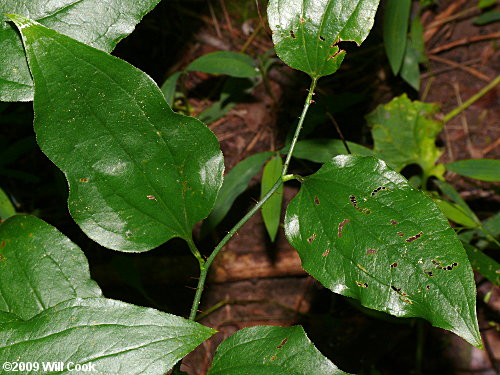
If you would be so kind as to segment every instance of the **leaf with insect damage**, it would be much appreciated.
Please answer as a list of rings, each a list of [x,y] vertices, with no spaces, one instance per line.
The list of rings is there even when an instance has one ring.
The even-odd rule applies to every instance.
[[[268,375],[311,374],[318,375],[347,375],[320,353],[309,339],[301,326],[288,327],[258,326],[240,330],[225,340],[218,348],[208,375],[232,375],[239,374]]]
[[[470,264],[462,245],[443,215],[430,198],[420,191],[413,189],[403,177],[391,169],[382,161],[374,157],[350,156],[336,156],[316,173],[306,178],[299,193],[288,206],[285,221],[285,231],[290,242],[299,252],[304,269],[328,288],[337,293],[358,299],[364,306],[401,317],[422,317],[436,326],[452,331],[476,346],[480,346],[481,342],[476,315],[475,302],[476,289]]]
[[[342,41],[354,41],[359,45],[364,41],[372,27],[379,0],[270,0],[267,11],[270,27],[273,33],[273,40],[277,55],[289,66],[307,73],[314,79],[334,73],[340,66],[346,53],[338,47],[338,43]]]

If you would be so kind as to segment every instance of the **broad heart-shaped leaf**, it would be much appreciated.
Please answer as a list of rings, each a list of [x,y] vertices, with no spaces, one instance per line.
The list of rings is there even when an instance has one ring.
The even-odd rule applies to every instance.
[[[78,297],[102,297],[101,291],[95,282],[91,280],[87,260],[81,250],[65,236],[56,229],[43,221],[33,216],[23,215],[18,215],[10,218],[0,225],[0,310],[16,314],[19,318],[28,319],[42,311],[64,301]]]
[[[13,362],[21,359],[26,362],[64,362],[90,366],[94,369],[93,373],[103,375],[140,375],[163,375],[178,361],[212,335],[215,331],[189,320],[152,309],[135,306],[104,298],[77,298],[57,305],[24,322],[16,321],[2,325],[0,332],[0,362]],[[30,375],[50,373],[40,368],[39,371],[31,371]],[[75,374],[66,369],[60,372],[49,372],[60,374]]]
[[[340,370],[317,350],[306,334],[301,326],[288,327],[258,326],[240,330],[221,343],[217,350],[210,370],[207,375],[322,375],[346,375],[346,373]]]
[[[270,0],[267,11],[270,27],[273,33],[273,40],[277,55],[289,66],[307,73],[314,79],[334,73],[340,66],[345,55],[345,51],[340,50],[337,44],[341,41],[354,41],[359,45],[364,41],[372,27],[379,0]]]
[[[421,192],[413,189],[403,177],[387,167],[383,161],[373,157],[351,156],[342,155],[334,158],[316,173],[306,178],[299,193],[288,206],[285,221],[286,236],[301,256],[303,268],[328,288],[337,293],[358,299],[364,306],[402,317],[423,317],[435,326],[452,331],[476,346],[482,345],[476,317],[475,302],[476,291],[471,267],[462,245],[447,221],[431,199]]]
[[[88,236],[102,245],[113,249],[127,251],[144,251],[155,247],[174,237],[190,238],[193,224],[208,216],[222,182],[223,158],[216,136],[201,122],[193,118],[174,113],[166,103],[162,93],[149,76],[125,62],[106,53],[83,44],[20,16],[11,16],[21,30],[35,85],[34,111],[37,140],[43,152],[65,173],[70,188],[69,207],[72,217]]]
[[[0,67],[0,101],[29,101],[33,99],[33,85],[21,39],[12,25],[7,22],[6,13],[22,14],[38,21],[46,26],[94,47],[107,51],[113,50],[117,43],[133,31],[135,26],[142,18],[146,14],[155,7],[159,0],[124,1],[114,0],[61,0],[45,1],[23,0],[2,0],[0,4],[0,48],[3,58]]]
[[[366,117],[368,124],[372,129],[372,134],[374,141],[374,150],[376,154],[393,168],[399,171],[409,164],[419,164],[426,176],[434,175],[441,178],[445,170],[442,165],[434,165],[442,152],[435,146],[435,141],[443,126],[442,122],[431,119],[439,110],[438,105],[409,100],[405,93],[404,94],[385,105],[381,105]]]

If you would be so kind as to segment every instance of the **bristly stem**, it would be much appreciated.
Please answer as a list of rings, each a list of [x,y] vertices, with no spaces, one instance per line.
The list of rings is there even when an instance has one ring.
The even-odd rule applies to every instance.
[[[221,250],[227,243],[237,232],[263,205],[284,182],[294,178],[299,179],[300,176],[292,175],[287,175],[287,173],[292,154],[298,139],[307,113],[310,105],[314,102],[313,97],[318,78],[313,78],[296,130],[284,164],[281,176],[267,193],[225,236],[215,248],[208,258],[204,261],[192,241],[188,243],[192,252],[198,258],[200,265],[200,275],[189,317],[190,320],[195,320],[197,315],[200,302],[209,268]]]
[[[286,176],[290,162],[295,146],[297,142],[307,113],[310,105],[314,102],[313,98],[318,78],[313,78],[309,90],[308,95],[304,104],[303,110],[300,117],[295,133],[283,166],[282,176]]]

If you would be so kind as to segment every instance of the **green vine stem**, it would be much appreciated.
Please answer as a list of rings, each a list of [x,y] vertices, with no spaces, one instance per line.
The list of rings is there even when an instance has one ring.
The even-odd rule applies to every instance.
[[[487,85],[484,88],[474,95],[461,105],[445,115],[443,118],[443,122],[446,123],[456,116],[458,115],[483,96],[497,85],[500,84],[500,75],[499,75]]]
[[[287,175],[288,169],[292,155],[294,149],[300,134],[306,115],[311,104],[314,102],[313,97],[318,78],[313,78],[295,133],[282,170],[282,175],[263,198],[231,229],[215,248],[206,261],[197,257],[199,253],[193,242],[189,243],[190,249],[200,262],[200,275],[189,317],[190,320],[195,320],[209,269],[218,254],[227,243],[236,233],[262,206],[285,181],[300,177],[293,175]]]

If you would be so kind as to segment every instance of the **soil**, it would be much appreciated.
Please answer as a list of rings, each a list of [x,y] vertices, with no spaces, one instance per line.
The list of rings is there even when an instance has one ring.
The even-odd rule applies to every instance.
[[[201,312],[223,301],[222,306],[202,319],[201,323],[216,328],[220,332],[183,360],[182,370],[191,375],[206,374],[218,343],[241,328],[257,325],[303,325],[314,344],[345,372],[364,374],[498,374],[500,355],[499,327],[500,291],[478,274],[478,316],[488,351],[476,350],[455,336],[419,320],[399,320],[374,312],[368,312],[352,300],[331,293],[304,272],[297,254],[288,243],[281,227],[275,244],[269,241],[260,215],[255,215],[226,246],[214,265],[203,297]],[[446,114],[481,89],[500,72],[498,37],[471,43],[470,37],[498,33],[498,23],[477,27],[471,21],[479,12],[469,0],[442,0],[423,14],[429,63],[422,66],[422,89],[417,93],[391,73],[381,43],[381,15],[368,39],[359,49],[347,43],[348,56],[336,76],[321,79],[317,94],[324,97],[348,92],[362,97],[355,110],[349,107],[335,115],[346,139],[370,146],[370,134],[362,116],[405,91],[414,99],[439,103]],[[84,236],[66,212],[55,208],[67,206],[64,178],[37,149],[33,148],[14,167],[34,176],[32,183],[9,179],[2,187],[16,193],[20,211],[35,213],[57,227],[83,248],[89,260],[92,274],[106,296],[187,316],[196,285],[197,264],[182,241],[175,240],[145,254],[120,254],[100,247]],[[113,53],[150,74],[161,85],[170,74],[183,68],[200,55],[218,50],[244,51],[254,57],[262,56],[273,47],[267,27],[262,27],[254,1],[186,1],[180,2],[163,1]],[[222,118],[208,125],[220,140],[227,172],[241,160],[257,152],[281,149],[300,112],[308,84],[307,77],[278,63],[270,71],[268,84],[259,84]],[[439,141],[444,151],[440,163],[470,158],[498,158],[500,154],[499,100],[500,90],[499,86],[446,124]],[[177,109],[190,108],[193,115],[200,113],[215,101],[225,78],[190,72],[182,79],[181,88],[187,99],[177,102]],[[448,173],[447,179],[482,218],[490,217],[499,208],[498,184],[480,182]],[[230,212],[211,237],[198,243],[206,254],[255,202],[260,196],[260,176],[256,176],[245,193],[238,198]],[[20,123],[5,132],[6,138],[32,137],[30,104],[14,104],[1,122]],[[323,120],[306,136],[339,138],[331,123]],[[318,165],[294,161],[291,166],[291,172],[307,175],[315,171]],[[285,186],[285,206],[299,190],[299,184]],[[450,42],[463,40],[461,44],[450,48]],[[422,358],[416,356],[417,348],[423,348]],[[485,295],[491,292],[490,301],[484,302]],[[263,0],[260,14],[266,15]],[[436,20],[446,20],[434,28]]]

